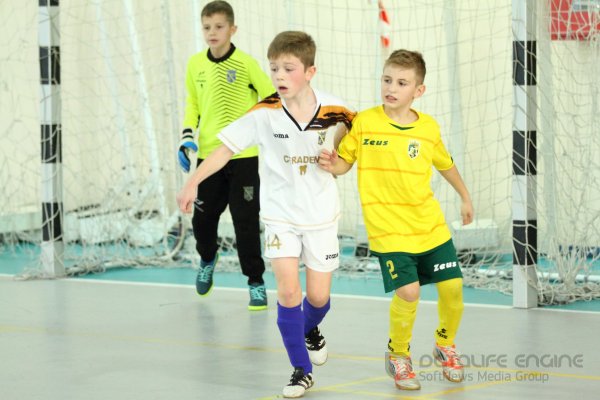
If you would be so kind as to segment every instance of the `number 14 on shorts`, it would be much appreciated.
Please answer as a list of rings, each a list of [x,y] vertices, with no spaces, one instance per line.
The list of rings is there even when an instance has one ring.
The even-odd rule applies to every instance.
[[[276,248],[278,251],[282,245],[279,238],[277,234],[271,236],[268,236],[265,245],[267,249]]]

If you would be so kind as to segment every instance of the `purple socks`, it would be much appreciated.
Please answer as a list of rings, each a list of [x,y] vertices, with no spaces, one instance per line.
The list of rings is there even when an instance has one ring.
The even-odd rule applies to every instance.
[[[330,308],[330,299],[322,308],[317,308],[310,304],[306,297],[305,297],[303,301],[304,325],[304,333],[305,335],[321,323]]]
[[[312,365],[308,356],[308,352],[306,348],[305,339],[306,334],[321,323],[330,308],[330,299],[322,308],[317,308],[311,305],[305,297],[302,303],[304,304],[289,308],[282,306],[278,303],[278,314],[277,323],[286,349],[291,363],[293,367],[302,367],[306,374],[312,372]]]
[[[277,322],[281,335],[291,363],[294,368],[301,367],[304,369],[304,374],[312,373],[312,365],[309,358],[305,343],[304,330],[304,316],[302,310],[301,305],[289,308],[281,306],[278,302],[278,315]]]

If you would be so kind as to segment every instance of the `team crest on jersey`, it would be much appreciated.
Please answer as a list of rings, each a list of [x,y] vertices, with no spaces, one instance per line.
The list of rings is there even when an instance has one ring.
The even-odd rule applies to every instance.
[[[248,201],[249,202],[253,200],[254,196],[254,187],[252,186],[245,186],[243,187],[244,195],[244,200]]]
[[[408,154],[411,159],[415,159],[419,155],[419,151],[420,143],[416,140],[412,140],[409,142],[408,149]]]
[[[305,175],[307,170],[307,166],[305,163],[304,165],[300,165],[299,167],[300,175]]]
[[[236,80],[236,70],[228,70],[227,73],[227,82],[230,83],[234,83]]]
[[[318,131],[318,145],[323,145],[324,141],[325,143],[326,135],[326,131]]]

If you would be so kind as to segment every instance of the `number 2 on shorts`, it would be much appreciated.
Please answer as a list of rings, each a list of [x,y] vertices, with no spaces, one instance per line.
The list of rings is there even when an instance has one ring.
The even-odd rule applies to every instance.
[[[390,276],[392,279],[396,279],[398,276],[395,272],[395,267],[392,261],[391,260],[387,260],[386,263],[386,267],[387,265]]]

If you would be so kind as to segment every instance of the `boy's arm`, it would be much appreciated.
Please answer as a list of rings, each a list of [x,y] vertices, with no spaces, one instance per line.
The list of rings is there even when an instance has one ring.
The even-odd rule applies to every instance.
[[[440,173],[456,191],[459,195],[461,199],[461,216],[463,225],[470,224],[473,220],[474,212],[469,192],[456,166],[454,164],[449,170],[439,170]]]
[[[198,125],[200,114],[198,103],[196,87],[193,77],[192,69],[192,65],[193,59],[190,59],[187,66],[186,73],[186,78],[185,85],[187,94],[185,107],[184,114],[184,120],[183,124],[185,129],[196,129]]]
[[[335,149],[330,151],[323,149],[319,155],[318,164],[320,168],[331,173],[336,176],[345,174],[347,172],[351,169],[352,165],[344,160],[343,158],[339,157],[337,152]]]
[[[224,167],[234,154],[234,152],[224,145],[221,145],[210,154],[193,173],[188,179],[183,187],[176,197],[178,205],[181,211],[185,213],[192,213],[192,208],[197,196],[197,188],[200,183]]]
[[[335,132],[334,137],[334,141],[333,146],[334,144],[334,149],[338,149],[340,143],[345,135],[348,134],[348,129],[345,124],[338,124],[338,126]]]
[[[200,113],[198,109],[196,88],[192,78],[190,63],[188,65],[186,73],[186,82],[185,82],[187,93],[184,120],[184,127],[182,132],[179,146],[177,150],[177,154],[179,163],[184,172],[189,172],[191,163],[189,153],[198,151],[198,147],[194,138],[194,130],[198,125]]]
[[[271,80],[267,74],[262,70],[256,60],[252,59],[252,61],[249,66],[250,77],[251,83],[254,88],[257,92],[261,100],[275,93],[275,89],[272,84]]]

